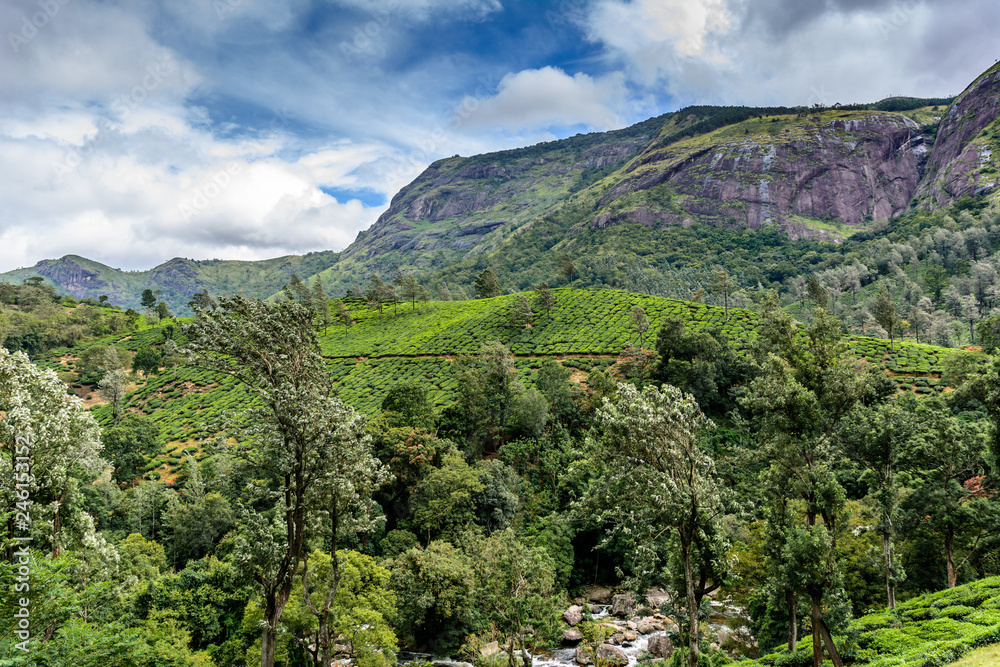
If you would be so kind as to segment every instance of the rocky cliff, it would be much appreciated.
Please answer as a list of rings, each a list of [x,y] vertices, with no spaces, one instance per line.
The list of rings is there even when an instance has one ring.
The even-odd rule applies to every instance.
[[[998,159],[1000,155],[1000,65],[996,65],[981,76],[952,102],[941,122],[923,181],[917,194],[922,205],[930,209],[944,206],[961,197],[994,194],[998,189]]]
[[[797,219],[834,220],[854,227],[873,220],[889,218],[905,210],[917,189],[921,170],[927,155],[926,138],[920,124],[901,114],[863,112],[821,112],[789,120],[777,117],[727,128],[712,134],[664,147],[651,145],[623,171],[622,180],[598,201],[601,211],[593,220],[597,227],[624,219],[651,225],[661,221],[672,224],[699,222],[757,229],[766,224],[780,224],[790,236],[822,235]],[[647,196],[630,206],[627,196],[658,189],[664,191],[657,207],[655,198]]]

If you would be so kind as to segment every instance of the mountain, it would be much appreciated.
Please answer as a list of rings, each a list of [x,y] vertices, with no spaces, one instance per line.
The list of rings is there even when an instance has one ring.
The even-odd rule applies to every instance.
[[[523,288],[543,276],[553,276],[556,257],[565,252],[586,269],[586,283],[675,295],[691,279],[673,268],[710,259],[728,268],[744,284],[774,284],[803,270],[788,255],[829,252],[818,246],[789,244],[796,240],[836,242],[910,211],[939,209],[967,197],[997,200],[1000,152],[1000,64],[987,71],[955,99],[890,98],[875,104],[812,108],[691,107],[612,132],[585,134],[529,147],[464,158],[458,156],[437,161],[394,196],[387,211],[340,254],[328,252],[256,262],[199,262],[177,258],[146,272],[126,273],[74,256],[40,262],[35,267],[0,274],[0,280],[15,281],[37,274],[77,297],[108,295],[113,302],[136,308],[142,288],[161,289],[170,306],[182,314],[191,295],[200,288],[267,296],[275,293],[293,271],[305,279],[318,276],[332,295],[364,282],[374,273],[386,276],[396,267],[431,280],[470,283],[470,275],[490,265],[503,265],[506,288]],[[711,258],[689,252],[690,247],[728,248],[726,255]]]

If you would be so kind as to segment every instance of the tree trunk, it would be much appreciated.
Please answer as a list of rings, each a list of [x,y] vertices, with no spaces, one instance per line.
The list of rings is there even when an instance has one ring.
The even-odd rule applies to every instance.
[[[789,617],[789,623],[788,640],[789,652],[795,652],[797,645],[797,616],[795,596],[792,590],[786,590],[786,601]]]
[[[893,579],[892,549],[891,538],[888,529],[883,534],[883,545],[887,599],[887,606],[890,610],[895,608],[895,583]]]
[[[275,649],[276,631],[266,623],[262,631],[261,658],[261,667],[273,667],[275,658]]]
[[[833,641],[830,631],[821,618],[817,617],[821,634],[825,645],[830,656],[834,667],[844,667],[844,663]]]
[[[288,600],[291,590],[289,586],[282,585],[277,591],[265,591],[265,622],[262,629],[261,655],[262,659],[261,667],[274,667],[275,649],[277,629],[284,607]],[[294,575],[288,579],[294,582]]]
[[[689,640],[688,663],[689,667],[698,667],[699,649],[699,623],[697,603],[694,588],[694,577],[692,565],[692,546],[690,538],[682,535],[686,591],[689,620]]]
[[[820,629],[819,629],[821,621],[820,616],[820,606],[819,601],[815,596],[811,596],[811,615],[812,633],[813,657],[814,667],[819,667],[822,661],[823,655],[821,642]]]
[[[957,584],[957,576],[954,559],[954,529],[950,526],[946,531],[945,544],[947,567],[947,583],[949,588],[954,588]]]
[[[322,656],[322,665],[327,666],[332,663],[332,643],[328,621],[328,619],[324,617],[321,621],[321,628],[319,640]]]

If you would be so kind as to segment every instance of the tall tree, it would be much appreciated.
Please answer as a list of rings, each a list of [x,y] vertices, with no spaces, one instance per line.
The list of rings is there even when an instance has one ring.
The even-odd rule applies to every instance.
[[[829,298],[828,291],[824,288],[815,274],[810,274],[806,288],[808,296],[814,303],[817,308],[827,309]]]
[[[522,329],[529,325],[534,315],[531,305],[526,296],[519,294],[514,299],[509,306],[508,317],[513,327]]]
[[[546,283],[542,282],[532,287],[535,294],[535,306],[540,310],[544,310],[547,316],[551,316],[551,310],[555,303],[555,298]]]
[[[366,450],[353,412],[332,395],[333,389],[312,325],[314,311],[295,300],[290,290],[286,290],[286,300],[274,305],[241,296],[220,299],[216,311],[200,311],[192,323],[184,327],[195,363],[216,372],[234,377],[261,401],[263,407],[249,410],[241,438],[240,455],[261,482],[260,510],[244,514],[242,534],[238,542],[239,560],[251,572],[263,595],[264,605],[261,651],[263,667],[273,667],[277,629],[285,606],[292,591],[311,524],[322,515],[317,505],[328,498],[335,481],[349,485],[351,480],[341,479],[337,463],[345,450],[363,455]]]
[[[402,290],[401,294],[404,299],[411,301],[411,310],[415,310],[415,301],[419,296],[421,287],[416,279],[412,275],[403,277],[401,285]]]
[[[318,324],[322,324],[325,335],[330,323],[330,315],[329,300],[325,291],[319,278],[316,278],[311,289],[311,301],[318,319]]]
[[[60,521],[66,514],[67,490],[73,477],[85,471],[98,472],[105,466],[100,457],[100,429],[79,398],[66,396],[66,387],[54,371],[37,368],[24,353],[11,353],[0,347],[0,411],[4,416],[0,421],[0,501],[7,528],[8,560],[12,560],[14,539],[20,518],[16,513],[34,518],[19,528],[25,533],[31,528],[41,533],[46,522],[40,520],[53,507],[51,533],[44,537],[50,539],[55,556],[59,554]]]
[[[476,297],[478,299],[495,297],[503,293],[496,276],[492,270],[487,268],[476,277],[474,285]]]
[[[636,305],[629,311],[629,328],[637,333],[639,341],[639,349],[643,350],[644,336],[650,325],[648,317],[644,309],[640,306]]]
[[[156,372],[159,368],[161,360],[161,355],[157,350],[150,346],[145,346],[139,349],[132,361],[132,370],[135,372],[142,372],[148,380],[150,374]]]
[[[388,296],[388,289],[393,286],[387,285],[377,276],[373,275],[370,279],[365,294],[365,299],[376,307],[379,314],[379,322],[381,325],[382,319],[383,305]]]
[[[569,254],[562,253],[557,260],[559,276],[560,275],[565,278],[568,284],[572,284],[576,271],[576,267]]]
[[[985,514],[971,500],[976,496],[969,484],[970,480],[986,473],[988,434],[981,424],[954,416],[947,402],[939,397],[928,397],[917,402],[916,408],[908,413],[916,431],[906,444],[904,455],[912,480],[913,491],[907,496],[905,504],[910,511],[911,524],[920,523],[931,527],[944,556],[946,583],[950,589],[957,585],[959,571],[976,549],[969,549],[964,560],[956,561],[962,534],[968,531],[982,535],[987,529],[979,521]]]
[[[712,531],[711,526],[721,520],[723,513],[721,501],[723,490],[716,477],[713,459],[700,447],[699,440],[715,425],[703,415],[692,397],[669,385],[658,388],[648,385],[641,392],[631,384],[619,384],[618,395],[597,411],[601,436],[589,444],[601,468],[592,492],[597,505],[604,508],[603,517],[613,522],[616,530],[631,534],[639,546],[657,541],[667,531],[675,534],[684,573],[686,610],[689,621],[687,665],[697,667],[699,655],[699,613],[695,590],[695,555],[699,536]]]
[[[737,284],[731,279],[728,273],[725,269],[721,268],[716,271],[713,277],[713,289],[717,294],[721,293],[724,301],[725,317],[726,321],[729,321],[728,310],[728,298],[730,293]]]
[[[117,369],[113,370],[109,370],[102,378],[98,384],[100,395],[112,405],[112,415],[115,423],[119,421],[121,414],[121,404],[127,392],[127,376],[124,370]]]
[[[341,583],[341,554],[337,552],[343,539],[370,532],[384,525],[385,518],[371,498],[372,494],[393,477],[373,454],[370,436],[366,434],[364,417],[338,401],[332,408],[338,412],[331,417],[338,430],[333,436],[333,445],[327,448],[325,461],[316,479],[316,499],[314,509],[321,527],[317,532],[326,544],[333,575],[319,587],[310,587],[308,559],[304,558],[302,577],[304,595],[308,608],[318,621],[319,642],[323,665],[331,664],[335,636],[331,629],[335,616],[332,611]],[[321,594],[314,600],[312,591],[317,591]]]
[[[489,537],[476,539],[470,550],[473,570],[476,576],[475,600],[497,632],[500,645],[506,645],[508,667],[515,667],[519,651],[523,667],[531,667],[532,661],[527,649],[526,635],[529,627],[542,628],[554,615],[555,610],[552,598],[554,591],[554,565],[544,548],[525,546],[509,528],[502,531],[495,531]]]
[[[841,437],[846,451],[862,471],[864,480],[868,482],[870,497],[877,519],[876,528],[882,540],[887,606],[891,609],[895,607],[896,585],[905,578],[905,573],[895,559],[895,535],[902,489],[897,479],[900,466],[906,452],[905,445],[916,429],[912,416],[915,406],[911,397],[905,406],[900,403],[901,399],[874,407],[860,407],[849,419]]]
[[[902,319],[897,310],[896,305],[886,285],[883,285],[876,299],[873,309],[873,315],[877,322],[889,333],[890,341],[890,349],[893,350],[895,332],[899,329]]]
[[[844,492],[833,471],[839,457],[838,438],[847,416],[864,401],[876,402],[891,391],[877,367],[864,365],[847,353],[838,321],[819,308],[812,323],[802,336],[773,300],[765,304],[760,335],[755,345],[761,363],[756,376],[738,400],[751,415],[760,449],[757,455],[771,464],[764,481],[804,503],[804,515],[786,529],[785,578],[791,588],[809,596],[811,606],[814,665],[821,664],[824,644],[835,666],[844,665],[822,613],[824,602],[840,590],[841,575],[835,545],[844,503]]]
[[[117,482],[132,485],[141,473],[148,459],[158,453],[160,448],[160,435],[158,426],[147,415],[129,414],[117,424],[105,430],[102,434],[103,452],[113,466],[112,478]]]
[[[341,299],[336,299],[333,304],[334,312],[334,317],[337,322],[345,327],[345,339],[347,336],[349,328],[355,321],[350,311],[346,307],[344,303]]]
[[[155,308],[157,301],[156,297],[151,289],[147,288],[141,292],[141,306],[146,309],[147,313],[151,312],[153,308]]]

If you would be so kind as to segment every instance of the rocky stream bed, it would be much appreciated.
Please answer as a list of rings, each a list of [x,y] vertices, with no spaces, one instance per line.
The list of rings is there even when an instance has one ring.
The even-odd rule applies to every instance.
[[[648,591],[649,606],[644,607],[637,605],[629,594],[613,594],[608,588],[592,587],[585,597],[575,599],[573,604],[562,615],[564,626],[562,647],[539,651],[532,656],[533,667],[574,667],[595,664],[593,650],[587,646],[579,626],[589,615],[591,621],[599,623],[606,628],[607,638],[596,648],[596,658],[604,664],[625,667],[637,664],[641,653],[647,651],[656,659],[669,657],[675,651],[671,636],[677,631],[675,622],[654,610],[669,598],[664,592]],[[703,625],[703,634],[715,648],[734,650],[736,646],[752,643],[752,639],[741,623],[732,623],[732,619],[742,619],[742,610],[724,601],[711,600],[712,612],[708,623]],[[401,654],[399,662],[430,662],[436,667],[472,667],[469,663],[436,658],[428,654]],[[492,643],[483,648],[482,656],[507,656],[499,645]]]

